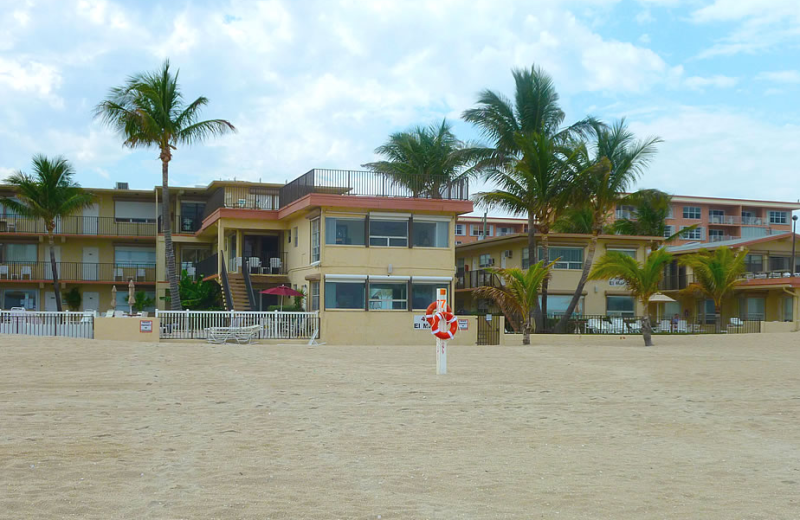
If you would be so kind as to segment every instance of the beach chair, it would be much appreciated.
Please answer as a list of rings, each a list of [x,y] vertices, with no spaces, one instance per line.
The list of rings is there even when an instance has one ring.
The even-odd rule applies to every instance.
[[[595,318],[590,318],[587,322],[587,331],[591,333],[603,333],[603,320]]]
[[[22,266],[20,272],[20,279],[24,279],[24,276],[27,275],[28,279],[32,279],[32,270],[31,266]]]
[[[677,329],[675,330],[679,333],[688,333],[689,331],[688,322],[685,320],[679,320],[677,324]]]
[[[144,268],[137,268],[136,275],[137,281],[146,279],[146,272]]]
[[[632,320],[627,322],[628,333],[634,334],[638,334],[641,333],[641,320],[639,319],[634,319]]]
[[[124,273],[123,268],[119,267],[118,267],[114,269],[114,275],[115,281],[118,280],[124,280]]]
[[[620,334],[624,333],[624,322],[623,318],[611,318],[610,328],[609,332],[613,334]]]
[[[671,324],[670,320],[661,320],[657,329],[658,329],[659,332],[664,332],[668,333],[672,331],[671,328]]]
[[[0,280],[5,274],[5,278],[8,279],[9,277],[9,266],[5,265],[0,265]]]
[[[271,258],[270,261],[270,273],[273,274],[280,274],[281,267],[282,263],[280,258]]]
[[[114,317],[116,318],[125,317],[125,312],[121,310],[115,310],[114,313]]]
[[[248,267],[250,273],[253,273],[254,268],[257,274],[258,273],[260,272],[261,262],[260,258],[256,257],[250,257],[247,261],[247,269]]]
[[[106,318],[110,318],[114,317],[114,310],[112,309],[106,311],[105,316]]]

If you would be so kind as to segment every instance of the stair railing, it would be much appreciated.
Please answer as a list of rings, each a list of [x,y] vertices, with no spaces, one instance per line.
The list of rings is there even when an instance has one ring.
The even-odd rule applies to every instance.
[[[247,294],[249,306],[249,310],[253,311],[256,310],[256,303],[251,280],[250,273],[250,268],[248,258],[245,262],[242,270],[242,274],[244,282],[245,288]]]
[[[224,257],[224,252],[220,251],[221,266],[220,277],[222,282],[222,286],[225,299],[225,306],[227,311],[231,311],[234,310],[234,305],[232,299],[228,277]]]

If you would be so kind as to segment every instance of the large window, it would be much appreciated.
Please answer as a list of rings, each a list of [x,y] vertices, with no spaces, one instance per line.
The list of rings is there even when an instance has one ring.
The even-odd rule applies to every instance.
[[[23,262],[28,262],[32,263],[37,261],[37,251],[38,249],[37,244],[4,243],[6,244],[0,244],[0,263]]]
[[[745,268],[746,272],[756,273],[764,271],[763,264],[763,255],[759,254],[748,254],[745,258]]]
[[[483,224],[471,224],[470,227],[470,232],[471,236],[479,236],[477,237],[483,236]],[[493,225],[486,225],[487,232],[487,236],[493,236]]]
[[[547,300],[547,310],[548,316],[559,316],[564,315],[572,299],[572,295],[548,295]],[[573,313],[579,315],[583,313],[583,304],[584,298],[582,295]],[[540,294],[539,299],[540,306],[542,302],[542,298]]]
[[[365,245],[365,219],[361,218],[340,218],[328,217],[325,222],[326,245]]]
[[[311,232],[310,234],[311,238],[311,263],[320,262],[320,219],[316,219],[311,221],[310,226]]]
[[[583,248],[567,247],[551,247],[548,249],[550,261],[556,261],[553,269],[575,269],[580,270],[583,266]],[[544,258],[543,250],[540,246],[538,249],[538,255],[540,259]]]
[[[143,201],[133,201],[115,200],[115,220],[118,222],[138,222],[155,223],[155,218],[156,206],[155,202]]]
[[[310,311],[319,311],[320,295],[320,282],[312,281],[310,284]]]
[[[432,303],[436,301],[437,289],[442,288],[449,290],[449,283],[418,283],[414,282],[412,285],[412,309],[426,309]]]
[[[616,219],[625,219],[630,220],[636,218],[636,210],[635,206],[629,205],[618,205],[616,208]]]
[[[443,221],[431,222],[414,220],[413,225],[413,246],[418,247],[436,247],[445,248],[449,246],[449,223]]]
[[[683,206],[683,219],[701,219],[701,207]]]
[[[701,227],[693,228],[695,229],[683,230],[688,226],[682,226],[681,229],[682,230],[681,237],[688,240],[703,240],[703,228]]]
[[[790,261],[790,257],[776,256],[769,256],[769,271],[789,271]]]
[[[180,232],[190,232],[192,233],[200,229],[205,209],[205,202],[197,202],[181,201],[180,206]]]
[[[370,232],[370,246],[408,247],[408,220],[387,220],[371,219],[369,224]]]
[[[406,282],[398,283],[374,282],[370,282],[369,287],[369,310],[405,310],[407,307],[407,293],[408,285]]]
[[[631,296],[607,296],[606,308],[607,310],[607,315],[612,316],[633,316],[635,312],[635,299]]]
[[[331,282],[325,281],[325,292],[324,299],[326,309],[365,309],[365,282],[360,280],[343,282],[339,281]]]
[[[498,231],[497,236],[505,236],[509,235],[514,234],[514,229],[511,227],[498,227]]]
[[[788,216],[787,212],[783,211],[769,211],[769,224],[788,224]]]
[[[637,254],[636,256],[637,251],[636,249],[616,248],[608,248],[607,250],[610,252],[614,252],[626,255],[636,259]]]
[[[155,266],[156,260],[156,254],[155,249],[151,248],[120,246],[115,246],[115,264],[121,267],[134,265],[139,266]]]
[[[29,310],[33,310],[37,309],[37,303],[39,290],[33,289],[7,289],[3,291],[2,308],[7,310],[16,307],[23,307]]]

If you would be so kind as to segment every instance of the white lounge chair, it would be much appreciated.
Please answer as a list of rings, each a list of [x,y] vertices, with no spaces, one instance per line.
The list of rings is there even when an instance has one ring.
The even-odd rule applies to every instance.
[[[137,268],[136,275],[137,281],[141,279],[143,281],[146,277],[146,272],[144,268]]]
[[[604,320],[596,318],[592,318],[587,321],[587,329],[592,333],[605,333],[605,324]]]
[[[124,280],[124,273],[123,268],[119,267],[118,267],[114,269],[114,276],[115,280],[119,279],[120,280]]]
[[[270,258],[270,273],[273,274],[280,274],[281,267],[282,263],[280,258]]]
[[[688,322],[685,320],[679,320],[677,324],[677,329],[675,330],[679,333],[688,333],[689,331]]]
[[[111,310],[107,310],[105,314],[105,317],[108,318],[114,317],[114,311],[112,308]]]
[[[0,278],[2,278],[4,274],[7,280],[9,277],[9,266],[5,265],[0,265]]]
[[[31,266],[22,266],[20,272],[20,279],[24,279],[24,276],[27,275],[29,279],[32,279],[32,270]]]
[[[658,326],[658,331],[661,332],[671,332],[671,321],[669,320],[661,320],[661,321]]]
[[[624,319],[620,317],[616,317],[611,319],[610,329],[609,332],[613,334],[620,334],[624,333]]]
[[[261,265],[261,261],[260,258],[256,257],[251,257],[247,259],[247,264],[249,271],[249,272],[253,272],[253,269],[255,269],[257,274],[260,270]]]

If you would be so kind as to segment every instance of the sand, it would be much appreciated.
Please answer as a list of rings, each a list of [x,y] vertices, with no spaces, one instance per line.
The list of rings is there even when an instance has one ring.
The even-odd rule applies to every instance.
[[[524,519],[800,519],[800,334],[656,338],[657,347],[621,346],[450,347],[448,376],[434,375],[434,347],[375,347],[149,344],[0,336],[0,518],[277,519],[519,518]]]

